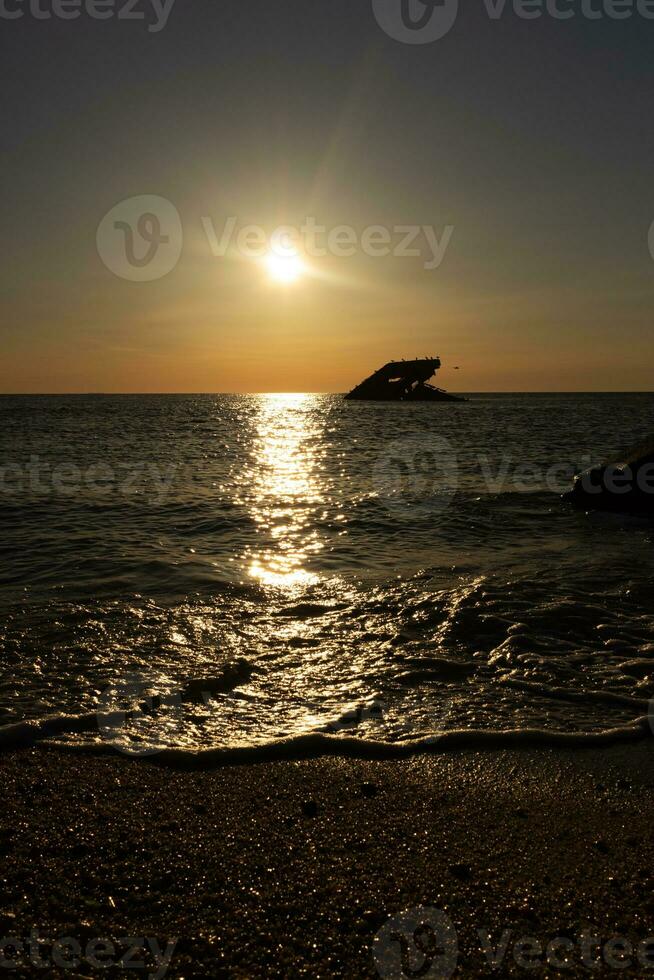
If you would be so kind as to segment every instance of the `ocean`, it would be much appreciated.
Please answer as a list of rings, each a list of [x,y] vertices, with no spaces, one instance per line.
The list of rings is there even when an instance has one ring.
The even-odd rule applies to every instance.
[[[340,395],[7,396],[0,398],[0,657],[0,744],[46,737],[146,756],[167,749],[235,751],[283,744],[339,745],[437,745],[445,732],[492,738],[498,731],[588,742],[618,728],[626,737],[642,728],[654,690],[653,525],[646,519],[574,510],[560,498],[575,472],[618,453],[654,431],[654,394],[471,394],[467,403],[388,404],[344,401]]]

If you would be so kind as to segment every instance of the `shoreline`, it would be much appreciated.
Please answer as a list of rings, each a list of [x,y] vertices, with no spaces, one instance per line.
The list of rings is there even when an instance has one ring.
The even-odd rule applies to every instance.
[[[537,728],[497,729],[452,729],[428,736],[394,741],[362,738],[356,735],[336,734],[326,729],[257,743],[203,748],[192,747],[164,747],[133,742],[130,750],[125,750],[117,736],[125,723],[126,715],[120,712],[51,715],[0,725],[0,754],[35,747],[92,756],[111,756],[123,754],[128,758],[144,758],[158,765],[187,770],[208,770],[225,766],[332,758],[390,761],[469,750],[550,749],[598,749],[650,740],[654,737],[654,721],[649,711],[620,726],[596,731],[570,732]],[[648,701],[602,692],[596,699],[598,703],[625,704],[647,711],[651,706]],[[56,736],[94,732],[105,730],[105,741],[59,741]],[[573,693],[557,689],[553,694],[572,700],[576,699]],[[582,696],[589,699],[589,691]]]
[[[405,910],[417,909],[441,943],[436,953],[427,946],[435,976],[531,975],[548,956],[568,958],[563,975],[588,975],[587,956],[600,963],[594,972],[641,976],[654,968],[654,834],[650,827],[654,801],[654,746],[650,740],[602,748],[507,748],[502,751],[462,749],[399,760],[363,760],[336,756],[185,771],[123,756],[78,754],[42,744],[0,756],[5,815],[0,820],[0,863],[4,880],[0,905],[0,934],[28,938],[32,929],[47,943],[71,936],[83,951],[78,976],[125,975],[118,965],[102,969],[83,960],[89,942],[108,938],[118,958],[124,936],[149,937],[160,956],[178,936],[165,976],[377,976],[374,949],[383,975],[397,976],[403,947],[408,968],[425,967],[425,955],[413,946],[413,925]],[[163,969],[149,946],[146,976]],[[634,946],[631,950],[610,945],[617,935]],[[651,966],[638,958],[649,954],[645,940],[652,937]],[[34,976],[34,968],[12,970],[13,976]],[[530,937],[541,947],[518,947]],[[611,964],[622,955],[632,966]]]

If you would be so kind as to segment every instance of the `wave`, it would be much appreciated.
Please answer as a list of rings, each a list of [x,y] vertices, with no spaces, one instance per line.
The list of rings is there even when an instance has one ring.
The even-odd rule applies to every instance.
[[[386,760],[403,759],[423,754],[437,754],[458,750],[513,749],[526,747],[561,749],[600,748],[620,743],[644,740],[654,736],[650,716],[641,716],[628,725],[592,732],[565,732],[534,728],[499,730],[466,729],[452,730],[419,738],[393,742],[315,732],[243,746],[212,746],[204,748],[170,747],[155,749],[128,751],[108,742],[67,742],[58,740],[56,736],[89,732],[115,723],[117,712],[99,714],[94,712],[81,715],[58,715],[0,726],[0,753],[39,744],[45,748],[100,755],[123,754],[130,758],[142,758],[160,765],[186,769],[208,769],[226,766],[281,761],[294,761],[330,756],[368,760]]]

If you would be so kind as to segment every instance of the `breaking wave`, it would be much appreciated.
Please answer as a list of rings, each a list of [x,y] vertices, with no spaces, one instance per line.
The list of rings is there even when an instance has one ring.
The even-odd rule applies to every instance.
[[[454,730],[395,743],[347,736],[337,736],[317,732],[251,745],[199,748],[151,748],[148,752],[124,750],[130,757],[143,755],[158,764],[187,769],[202,769],[222,766],[335,756],[371,760],[388,760],[467,749],[513,749],[523,747],[558,748],[600,748],[620,743],[651,738],[653,734],[649,716],[637,718],[632,724],[597,732],[575,733],[547,731],[540,729],[506,730]],[[108,743],[80,741],[66,742],[57,741],[56,736],[63,734],[82,734],[112,721],[112,716],[83,715],[75,716],[60,715],[33,721],[18,723],[0,728],[0,752],[42,743],[46,747],[81,753],[112,754],[118,750]]]

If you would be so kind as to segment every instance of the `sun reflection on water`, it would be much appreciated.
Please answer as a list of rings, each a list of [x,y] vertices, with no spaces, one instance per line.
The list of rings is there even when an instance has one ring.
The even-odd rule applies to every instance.
[[[320,487],[319,471],[320,467],[319,449],[322,433],[314,412],[316,396],[305,394],[272,394],[261,396],[259,418],[256,425],[251,472],[252,484],[252,515],[262,540],[261,549],[251,549],[248,555],[248,574],[264,584],[282,588],[308,585],[318,581],[319,576],[307,568],[311,558],[324,548],[316,530],[309,529],[315,507],[323,503]]]

